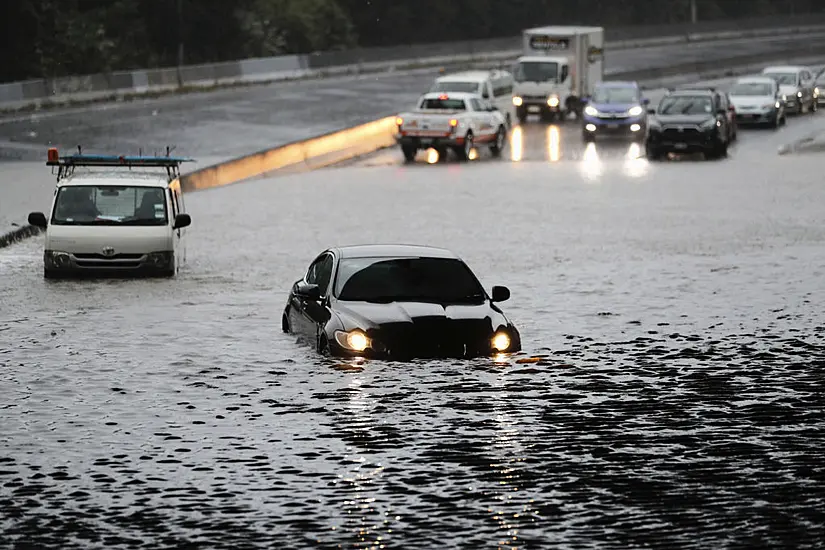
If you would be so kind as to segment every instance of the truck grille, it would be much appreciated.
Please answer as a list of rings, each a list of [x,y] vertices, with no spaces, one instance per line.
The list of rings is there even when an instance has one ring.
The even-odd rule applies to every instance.
[[[126,253],[116,254],[108,256],[98,253],[78,253],[73,255],[79,260],[138,260],[142,258],[143,254]]]

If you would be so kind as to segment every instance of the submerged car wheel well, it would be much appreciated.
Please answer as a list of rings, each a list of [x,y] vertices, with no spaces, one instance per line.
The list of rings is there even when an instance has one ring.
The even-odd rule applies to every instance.
[[[283,314],[282,315],[282,330],[285,334],[290,332],[290,328],[288,316],[288,310],[285,310]]]

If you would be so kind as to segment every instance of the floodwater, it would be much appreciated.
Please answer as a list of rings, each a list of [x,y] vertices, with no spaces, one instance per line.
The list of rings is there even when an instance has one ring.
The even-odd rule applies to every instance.
[[[0,251],[0,539],[11,547],[505,548],[814,548],[823,541],[825,496],[823,367],[825,360],[822,154],[776,154],[779,146],[824,128],[822,113],[790,121],[778,131],[742,131],[727,160],[649,163],[629,144],[578,145],[578,131],[525,124],[518,160],[512,140],[503,160],[401,165],[399,151],[380,154],[350,167],[262,180],[189,195],[188,267],[173,281],[44,281],[41,236]],[[320,250],[331,245],[383,241],[447,246],[462,255],[487,287],[502,283],[513,290],[504,310],[521,330],[526,356],[540,356],[539,362],[518,363],[515,357],[466,362],[344,363],[322,360],[279,330],[287,289]]]

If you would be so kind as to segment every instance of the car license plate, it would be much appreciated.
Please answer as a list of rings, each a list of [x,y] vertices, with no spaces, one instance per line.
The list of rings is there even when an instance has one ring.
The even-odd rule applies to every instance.
[[[535,113],[541,112],[540,111],[540,107],[536,106],[532,106],[528,107],[528,112]]]
[[[677,149],[685,149],[687,148],[687,144],[685,143],[677,143],[673,146]]]
[[[619,125],[617,124],[608,124],[608,128],[611,129],[618,129],[619,127]]]
[[[432,143],[432,139],[428,138],[423,138],[419,140],[422,145],[427,145]]]

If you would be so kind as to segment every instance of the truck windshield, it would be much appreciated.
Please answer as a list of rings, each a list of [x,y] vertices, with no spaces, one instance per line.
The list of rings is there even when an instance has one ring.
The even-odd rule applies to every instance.
[[[434,98],[430,99],[424,99],[419,107],[422,109],[447,110],[466,110],[465,103],[463,100],[457,99],[445,99]]]
[[[594,103],[609,104],[622,104],[639,103],[639,98],[636,88],[626,87],[602,87],[595,90],[591,100]]]
[[[459,82],[438,82],[431,88],[430,92],[450,92],[473,93],[480,93],[480,84],[477,82]]]
[[[554,62],[547,62],[531,61],[529,62],[521,62],[517,65],[514,76],[515,81],[520,82],[544,82],[551,81],[556,82],[558,78],[558,63]]]
[[[164,188],[137,186],[103,186],[66,186],[59,189],[56,200],[51,223],[57,225],[166,225],[168,221]]]

